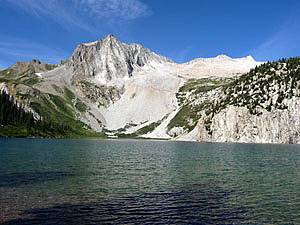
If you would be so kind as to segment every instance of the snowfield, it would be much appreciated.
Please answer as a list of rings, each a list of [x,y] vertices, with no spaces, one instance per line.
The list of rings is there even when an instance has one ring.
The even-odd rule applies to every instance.
[[[240,58],[231,58],[225,55],[220,55],[213,58],[199,58],[183,64],[178,64],[177,67],[178,74],[179,74],[183,77],[188,79],[193,78],[200,79],[198,78],[213,77],[226,77],[233,76],[248,72],[252,68],[256,66],[261,64],[260,62],[256,62],[251,56]]]

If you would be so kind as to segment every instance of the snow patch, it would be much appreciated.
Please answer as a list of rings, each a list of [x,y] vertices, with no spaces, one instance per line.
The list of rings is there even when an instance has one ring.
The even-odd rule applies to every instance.
[[[41,78],[42,78],[43,73],[35,73],[35,75],[36,75]]]
[[[142,136],[142,137],[149,138],[161,138],[168,139],[172,138],[168,135],[168,129],[167,127],[170,122],[176,115],[179,111],[180,108],[177,108],[176,110],[169,114],[169,116],[163,121],[162,122],[155,130],[150,133],[143,135]]]

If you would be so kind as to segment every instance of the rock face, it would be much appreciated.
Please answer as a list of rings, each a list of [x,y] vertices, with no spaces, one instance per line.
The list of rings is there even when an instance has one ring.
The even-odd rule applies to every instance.
[[[85,79],[91,79],[100,84],[109,84],[113,85],[118,83],[131,77],[134,71],[139,69],[147,64],[156,63],[163,63],[169,61],[169,60],[154,53],[138,44],[128,45],[119,41],[113,35],[109,35],[105,38],[96,42],[80,44],[72,55],[67,64],[72,70],[74,74],[73,81]]]
[[[277,110],[273,112],[269,112],[265,110],[262,110],[260,115],[256,115],[250,114],[248,109],[244,107],[240,107],[230,106],[219,113],[212,118],[211,131],[210,129],[211,135],[205,128],[205,123],[203,119],[200,120],[194,130],[181,139],[198,141],[221,142],[230,142],[253,143],[283,143],[285,144],[300,143],[300,98],[293,98],[287,102],[288,109],[282,110]]]
[[[118,129],[130,123],[136,122],[137,123],[147,120],[148,116],[141,117],[141,119],[134,120],[130,119],[125,119],[122,123],[118,123],[120,119],[119,113],[126,117],[126,112],[132,115],[136,112],[140,114],[134,107],[139,107],[137,105],[128,109],[130,103],[124,105],[112,110],[108,108],[118,101],[128,88],[125,87],[134,85],[128,83],[140,74],[152,67],[158,67],[167,63],[172,63],[167,58],[160,56],[138,44],[126,44],[121,42],[112,35],[108,35],[104,39],[89,43],[80,44],[66,63],[66,67],[72,75],[71,81],[71,85],[75,87],[78,93],[97,107],[96,110],[105,115],[105,119],[99,118],[105,125],[111,124],[112,117],[114,117],[118,126],[111,126],[106,129]],[[136,94],[131,92],[131,95]]]

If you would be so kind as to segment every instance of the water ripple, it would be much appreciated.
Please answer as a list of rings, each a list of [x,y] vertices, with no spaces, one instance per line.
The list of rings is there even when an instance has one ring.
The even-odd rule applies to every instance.
[[[47,172],[24,172],[16,173],[0,174],[0,187],[15,187],[25,185],[30,185],[36,183],[42,183],[48,181],[58,180],[63,179],[70,176],[74,176],[74,174],[65,172],[56,172],[51,171]]]
[[[91,203],[81,204],[62,204],[47,208],[40,208],[28,210],[22,214],[23,218],[11,220],[2,224],[6,225],[19,224],[114,224],[247,224],[249,217],[247,209],[231,205],[228,200],[232,191],[228,191],[221,188],[208,185],[198,185],[191,188],[186,187],[181,190],[175,190],[159,193],[148,193],[135,196],[105,200]]]

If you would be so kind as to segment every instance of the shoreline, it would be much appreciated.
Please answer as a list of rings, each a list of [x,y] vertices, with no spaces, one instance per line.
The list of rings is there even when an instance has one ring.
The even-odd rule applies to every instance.
[[[130,138],[116,138],[94,137],[30,137],[32,136],[24,137],[10,136],[8,137],[0,136],[0,140],[3,139],[20,139],[47,140],[78,140],[99,141],[158,141],[163,142],[184,143],[205,144],[226,144],[247,145],[273,145],[280,146],[278,145],[291,146],[295,146],[299,145],[300,147],[300,143],[283,143],[253,142],[214,142],[204,141],[182,140],[171,139],[157,138],[146,138],[142,137]]]

